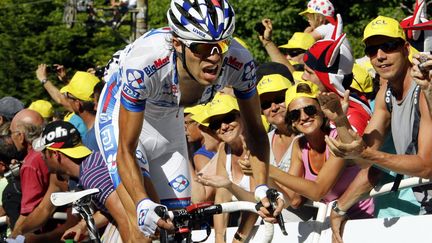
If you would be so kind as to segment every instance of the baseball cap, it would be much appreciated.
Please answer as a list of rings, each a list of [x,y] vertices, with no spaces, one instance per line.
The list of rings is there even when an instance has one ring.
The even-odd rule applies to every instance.
[[[356,63],[354,63],[353,70],[353,74],[354,78],[351,84],[351,88],[355,88],[354,89],[364,93],[371,93],[373,90],[373,80],[371,76],[366,69],[362,66]]]
[[[299,15],[304,15],[308,13],[315,14],[313,13],[318,13],[323,15],[327,17],[333,17],[335,12],[333,4],[328,0],[310,0],[307,5],[307,9],[299,13]]]
[[[39,151],[46,149],[57,151],[59,151],[72,158],[82,158],[87,156],[91,154],[91,150],[82,144],[80,135],[78,131],[71,123],[63,121],[55,121],[48,124],[44,129],[41,135],[38,139],[34,140],[33,145],[34,150]]]
[[[32,102],[28,108],[29,109],[36,111],[44,118],[49,118],[53,116],[53,107],[51,103],[45,100],[37,100],[33,102]]]
[[[239,111],[239,107],[236,98],[230,95],[219,93],[215,96],[211,102],[206,105],[206,112],[203,112],[202,116],[199,123],[205,126],[208,126],[210,118],[216,116],[229,113],[230,112],[234,110],[235,110]]]
[[[78,99],[84,101],[92,101],[92,97],[93,91],[95,85],[101,81],[94,75],[90,73],[81,71],[77,71],[73,77],[72,78],[68,85],[64,86],[60,91],[62,93],[69,93]]]
[[[319,93],[319,89],[317,85],[309,81],[300,81],[286,91],[285,98],[285,104],[287,108],[291,102],[296,99],[301,97],[316,98],[318,93]],[[308,93],[298,91],[298,86],[300,85],[308,85],[311,91],[312,92]]]
[[[364,31],[363,38],[363,43],[367,38],[378,35],[390,37],[395,38],[400,38],[406,41],[406,37],[404,32],[398,21],[392,18],[383,16],[378,16],[378,17],[371,21],[366,27]]]
[[[286,44],[279,46],[279,48],[294,49],[301,49],[306,50],[310,48],[315,42],[315,40],[311,34],[309,33],[299,32],[295,32],[293,35]]]
[[[302,81],[307,81],[302,78],[303,74],[304,71],[294,71],[293,74],[294,81],[297,83],[297,82]]]
[[[294,82],[293,79],[292,75],[288,68],[288,67],[283,64],[275,62],[266,62],[261,64],[257,67],[256,74],[256,78],[257,80],[261,80],[264,76],[274,74],[279,74],[283,77],[287,79],[291,82]]]
[[[266,93],[273,92],[275,92],[287,89],[292,86],[291,82],[286,78],[279,74],[269,74],[271,75],[266,75],[261,78],[257,85],[257,90],[259,95]]]
[[[11,96],[7,96],[0,99],[0,115],[5,117],[8,120],[12,120],[12,119],[15,115],[17,113],[23,109],[24,109],[24,105],[23,102],[22,102],[16,98]]]
[[[206,108],[205,105],[201,104],[196,105],[191,107],[188,107],[184,109],[184,114],[190,114],[194,115],[204,112]]]

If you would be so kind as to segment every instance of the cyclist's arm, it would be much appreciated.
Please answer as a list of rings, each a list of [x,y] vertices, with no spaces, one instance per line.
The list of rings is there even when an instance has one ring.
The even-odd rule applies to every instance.
[[[51,173],[50,176],[50,181],[49,186],[42,200],[39,204],[34,210],[34,211],[29,214],[22,223],[16,226],[11,235],[14,239],[17,235],[29,233],[34,231],[43,226],[49,219],[51,215],[52,215],[56,208],[50,201],[50,197],[53,192],[57,192],[61,191],[60,183],[57,178],[55,174]]]
[[[248,99],[242,99],[238,98],[237,100],[240,108],[241,116],[244,122],[246,130],[246,140],[247,146],[251,152],[249,157],[251,164],[254,178],[257,185],[266,184],[268,180],[269,154],[269,146],[270,148],[268,137],[263,125],[262,125],[259,96],[256,92],[253,96]]]
[[[135,153],[144,118],[144,111],[133,112],[125,109],[123,105],[120,106],[119,121],[119,139],[117,159],[119,175],[120,175],[122,182],[135,204],[135,205],[144,198],[149,198],[144,186],[136,186],[139,185],[144,185],[144,180],[140,171],[140,169],[135,159]]]

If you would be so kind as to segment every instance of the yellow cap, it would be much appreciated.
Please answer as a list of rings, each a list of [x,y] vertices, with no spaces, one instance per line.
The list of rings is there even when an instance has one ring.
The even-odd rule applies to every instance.
[[[363,43],[367,38],[378,35],[385,36],[395,38],[400,38],[404,40],[406,40],[405,34],[403,30],[398,21],[392,18],[383,16],[378,16],[378,17],[371,21],[366,27],[364,31],[363,39]]]
[[[353,88],[361,92],[365,93],[369,93],[373,91],[373,80],[371,76],[365,68],[364,68],[360,65],[354,62],[353,71],[354,78],[351,84],[351,88]]]
[[[310,33],[299,32],[295,32],[293,35],[286,44],[279,46],[279,48],[294,49],[300,49],[307,50],[315,43],[315,39],[313,37]]]
[[[296,99],[301,97],[316,98],[317,94],[319,93],[319,89],[317,85],[309,81],[302,81],[295,84],[295,85],[291,87],[286,91],[285,98],[285,104],[287,108],[291,102]],[[305,84],[310,87],[311,93],[297,92],[297,89],[300,84]]]
[[[271,74],[269,75],[264,75],[258,83],[257,86],[257,90],[259,95],[270,92],[274,92],[283,90],[287,89],[292,86],[291,82],[289,81],[290,80],[279,74]]]
[[[303,79],[302,80],[303,71],[295,71],[291,74],[293,75],[293,80],[294,78],[295,83],[302,81],[307,81]]]
[[[195,115],[205,111],[205,109],[206,109],[204,104],[200,104],[190,107],[188,107],[184,109],[184,114],[190,114]]]
[[[221,93],[218,92],[215,96],[212,101],[205,106],[206,108],[205,112],[202,112],[199,114],[190,117],[199,123],[205,126],[208,126],[210,118],[219,115],[226,114],[234,110],[240,111],[239,110],[239,106],[238,106],[236,98],[230,95]]]
[[[77,71],[73,77],[72,78],[68,85],[64,86],[60,91],[62,93],[69,93],[80,100],[85,101],[92,101],[92,97],[93,91],[95,85],[101,81],[94,75],[90,73],[81,71]]]
[[[33,102],[32,102],[28,108],[37,112],[44,118],[51,118],[53,115],[53,107],[51,103],[45,100],[37,100]]]

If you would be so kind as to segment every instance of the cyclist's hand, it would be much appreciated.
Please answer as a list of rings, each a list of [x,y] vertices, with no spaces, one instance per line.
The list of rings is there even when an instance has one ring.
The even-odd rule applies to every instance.
[[[232,182],[227,178],[223,176],[217,175],[206,175],[202,173],[198,173],[197,176],[196,181],[200,183],[205,186],[209,186],[219,188],[227,188],[231,186],[232,184]]]
[[[66,230],[61,239],[61,240],[65,241],[67,239],[72,239],[76,242],[80,242],[88,238],[88,232],[86,223],[83,221],[81,221],[81,222],[72,227],[67,230]]]
[[[147,198],[145,198],[138,203],[136,211],[137,212],[138,226],[140,230],[146,237],[150,237],[154,235],[157,227],[169,230],[174,229],[174,225],[170,222],[165,220],[158,216],[156,212],[155,213],[155,208],[159,206],[166,207],[162,205],[154,203],[154,202]]]
[[[271,211],[273,210],[269,210],[270,206],[271,205],[269,200],[267,197],[266,193],[268,189],[267,185],[263,184],[256,187],[255,192],[255,198],[260,201],[262,205],[259,209],[258,213],[264,220],[268,222],[275,223],[277,222],[276,216],[278,216],[281,212],[284,206],[285,201],[284,200],[283,195],[279,192],[278,191],[278,195],[274,204],[274,209],[272,214]]]
[[[22,235],[18,235],[15,239],[13,238],[7,238],[6,241],[8,243],[24,243],[25,241],[25,237]]]

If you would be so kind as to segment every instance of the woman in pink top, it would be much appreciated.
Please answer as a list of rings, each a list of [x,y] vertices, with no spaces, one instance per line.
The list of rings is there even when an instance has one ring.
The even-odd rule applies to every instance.
[[[269,176],[283,187],[288,188],[292,196],[292,191],[314,201],[319,201],[328,203],[336,199],[343,193],[359,171],[360,169],[357,165],[351,164],[341,158],[336,157],[330,153],[325,141],[326,136],[337,137],[336,129],[330,129],[326,115],[332,116],[337,108],[340,112],[342,109],[338,99],[331,100],[332,95],[324,94],[320,95],[322,103],[321,107],[317,98],[319,92],[317,86],[310,82],[300,82],[287,90],[285,101],[287,109],[286,123],[294,129],[305,135],[294,142],[290,168],[287,174],[275,167],[271,166]],[[374,208],[372,198],[360,202],[347,213],[352,218],[364,218],[373,217],[373,212]],[[338,127],[337,129],[346,129],[346,127]],[[293,206],[299,206],[298,201],[294,200],[298,204]],[[290,199],[290,193],[286,193]]]

